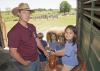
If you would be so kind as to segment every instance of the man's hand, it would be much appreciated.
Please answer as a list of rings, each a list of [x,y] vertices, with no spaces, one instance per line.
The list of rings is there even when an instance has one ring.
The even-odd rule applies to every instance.
[[[30,61],[26,61],[22,64],[26,66],[30,64],[32,62]]]
[[[10,48],[9,51],[10,55],[15,59],[17,60],[15,61],[17,61],[23,65],[27,66],[28,65],[32,62],[31,61],[25,60],[21,57],[21,55],[17,52],[17,48]]]

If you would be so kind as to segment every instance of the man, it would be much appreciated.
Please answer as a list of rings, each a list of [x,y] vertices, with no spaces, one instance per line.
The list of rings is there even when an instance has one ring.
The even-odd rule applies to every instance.
[[[40,70],[39,66],[39,64],[40,66],[38,57],[37,47],[41,50],[43,51],[46,56],[47,57],[48,57],[48,53],[46,51],[43,47],[40,41],[37,37],[35,25],[34,27],[33,25],[28,23],[30,16],[30,15],[32,11],[32,9],[31,11],[27,3],[20,3],[18,7],[14,8],[12,11],[13,15],[17,16],[18,18],[19,16],[19,20],[18,22],[8,33],[8,43],[10,55],[16,60],[16,65],[18,66],[19,70],[20,71],[40,71],[39,68]]]

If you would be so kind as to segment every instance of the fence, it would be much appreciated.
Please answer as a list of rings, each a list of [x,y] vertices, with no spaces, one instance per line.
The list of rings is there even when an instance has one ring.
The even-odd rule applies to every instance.
[[[82,54],[85,62],[86,62],[86,70],[89,71],[99,71],[100,69],[99,65],[100,67],[100,1],[98,0],[78,0],[77,2],[78,6],[77,19],[78,36],[79,37],[78,41],[79,39],[79,46],[81,49]]]

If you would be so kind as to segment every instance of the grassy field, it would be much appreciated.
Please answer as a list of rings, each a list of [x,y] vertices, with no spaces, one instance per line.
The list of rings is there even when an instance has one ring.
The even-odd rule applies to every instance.
[[[48,19],[43,19],[39,20],[41,19],[33,20],[35,19],[30,19],[30,21],[29,22],[35,25],[37,29],[38,32],[42,32],[46,30],[48,30],[55,27],[66,27],[68,25],[77,23],[76,22],[76,18],[75,17],[77,16],[73,15],[71,16],[63,16],[57,19],[52,19],[46,20]],[[15,25],[17,21],[6,21],[8,22],[4,22],[6,23],[7,31],[9,31],[13,26],[14,25]]]
[[[49,18],[48,20],[46,19],[35,19],[37,20],[33,19],[29,19],[31,20],[29,22],[35,25],[37,30],[37,32],[41,32],[45,33],[49,31],[50,30],[58,30],[56,31],[64,30],[64,29],[66,26],[71,24],[74,25],[76,24],[76,15],[75,14],[73,15],[67,15],[58,17],[58,20],[56,17],[55,19]],[[10,13],[12,12],[7,13],[9,12],[6,13],[3,13],[2,16],[5,23],[6,24],[7,32],[15,25],[17,21],[15,20],[19,20]],[[58,12],[52,12],[48,11],[50,12],[36,12],[32,14],[32,17],[41,15],[45,14],[45,15],[57,13]]]

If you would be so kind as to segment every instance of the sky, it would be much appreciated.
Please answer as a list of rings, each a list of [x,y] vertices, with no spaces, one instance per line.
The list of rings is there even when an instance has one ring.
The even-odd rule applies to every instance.
[[[25,2],[23,3],[28,3],[31,9],[43,8],[48,9],[59,9],[60,3],[63,1],[68,1],[68,3],[73,7],[71,8],[76,8],[76,0],[0,0],[0,10],[3,11],[4,11],[8,8],[12,9],[13,8],[18,6],[20,4],[18,3]]]

